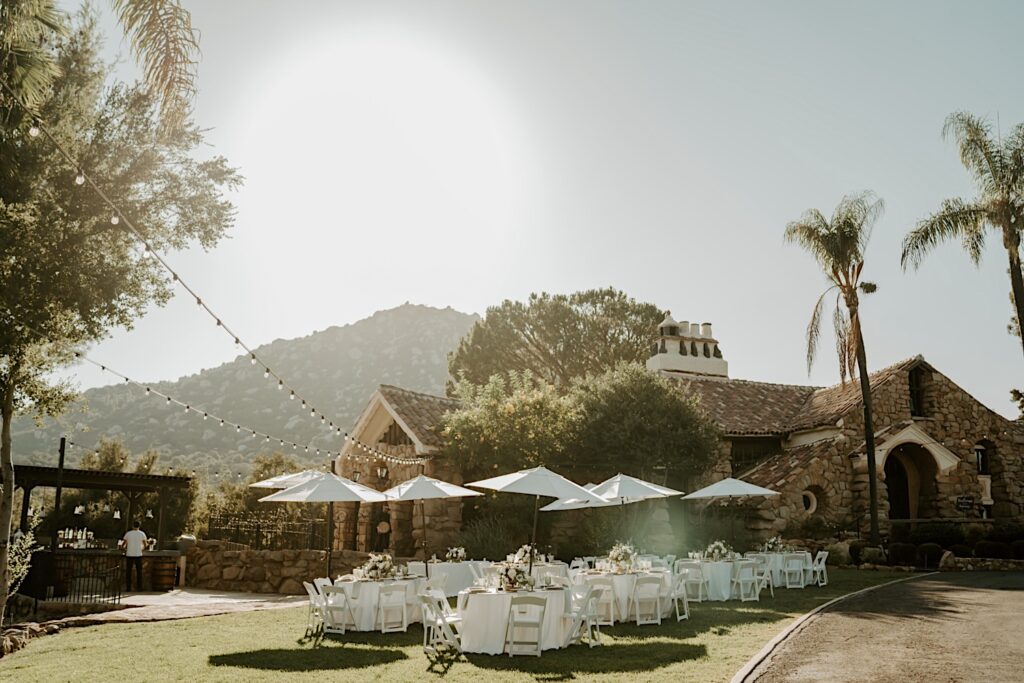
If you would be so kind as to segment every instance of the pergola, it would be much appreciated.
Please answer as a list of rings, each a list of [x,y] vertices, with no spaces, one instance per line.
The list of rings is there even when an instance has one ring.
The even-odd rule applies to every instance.
[[[25,531],[28,527],[28,513],[31,491],[37,487],[88,489],[95,490],[117,491],[125,494],[129,504],[126,522],[134,519],[135,505],[141,494],[156,493],[158,498],[157,542],[162,546],[165,501],[171,492],[188,488],[192,479],[187,476],[171,476],[148,474],[25,465],[15,464],[15,486],[22,489],[23,501],[19,526]]]

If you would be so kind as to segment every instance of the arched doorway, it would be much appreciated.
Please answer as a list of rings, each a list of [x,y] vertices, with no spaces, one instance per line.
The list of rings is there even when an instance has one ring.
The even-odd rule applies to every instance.
[[[888,497],[890,519],[916,519],[932,517],[937,514],[936,500],[937,496],[936,476],[938,471],[934,458],[923,446],[913,443],[903,443],[887,453],[883,469]]]

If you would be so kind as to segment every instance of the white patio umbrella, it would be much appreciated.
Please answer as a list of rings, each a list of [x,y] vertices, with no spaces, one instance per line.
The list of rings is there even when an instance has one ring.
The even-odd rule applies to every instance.
[[[389,499],[393,501],[408,501],[479,496],[483,494],[460,486],[422,475],[401,483],[382,493]],[[427,535],[427,529],[425,521],[425,505],[421,503],[421,519],[423,523],[424,543],[424,562],[429,577],[429,569]]]
[[[328,525],[328,546],[327,569],[329,575],[331,571],[333,548],[333,502],[366,502],[371,503],[384,502],[388,499],[380,492],[332,473],[317,472],[305,482],[261,498],[260,502],[329,502]]]
[[[618,505],[619,501],[607,500],[600,502],[571,498],[569,499],[559,499],[540,508],[540,511],[562,511],[603,507]],[[597,485],[593,483],[584,484],[584,488],[592,492]]]
[[[604,503],[604,499],[570,480],[542,466],[541,466],[475,482],[469,482],[467,486],[482,488],[511,493],[531,494],[535,496],[534,516],[529,567],[529,571],[532,572],[539,502],[541,496],[559,499],[573,499],[598,503]]]
[[[608,500],[615,500],[622,504],[654,498],[660,498],[678,495],[682,495],[682,492],[639,479],[625,474],[620,473],[594,487],[593,492]]]
[[[684,500],[723,498],[735,498],[779,495],[778,492],[748,483],[739,479],[727,478],[684,496]],[[735,542],[734,525],[735,515],[730,515],[730,532],[733,537],[731,541]]]
[[[315,476],[324,473],[316,470],[302,470],[304,471],[283,474],[250,484],[249,487],[254,488],[281,489],[285,489],[298,484],[304,483]]]

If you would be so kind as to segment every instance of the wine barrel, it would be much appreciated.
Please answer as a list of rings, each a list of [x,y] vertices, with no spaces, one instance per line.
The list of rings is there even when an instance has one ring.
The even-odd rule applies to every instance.
[[[174,588],[177,559],[176,557],[162,557],[159,556],[150,558],[151,564],[152,591],[169,591]]]

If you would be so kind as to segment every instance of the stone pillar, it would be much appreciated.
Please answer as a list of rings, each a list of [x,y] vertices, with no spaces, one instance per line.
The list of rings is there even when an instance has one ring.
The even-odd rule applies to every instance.
[[[407,557],[412,556],[415,551],[412,531],[413,527],[413,501],[402,501],[389,504],[391,531],[391,542],[390,547],[391,553],[395,556]]]

